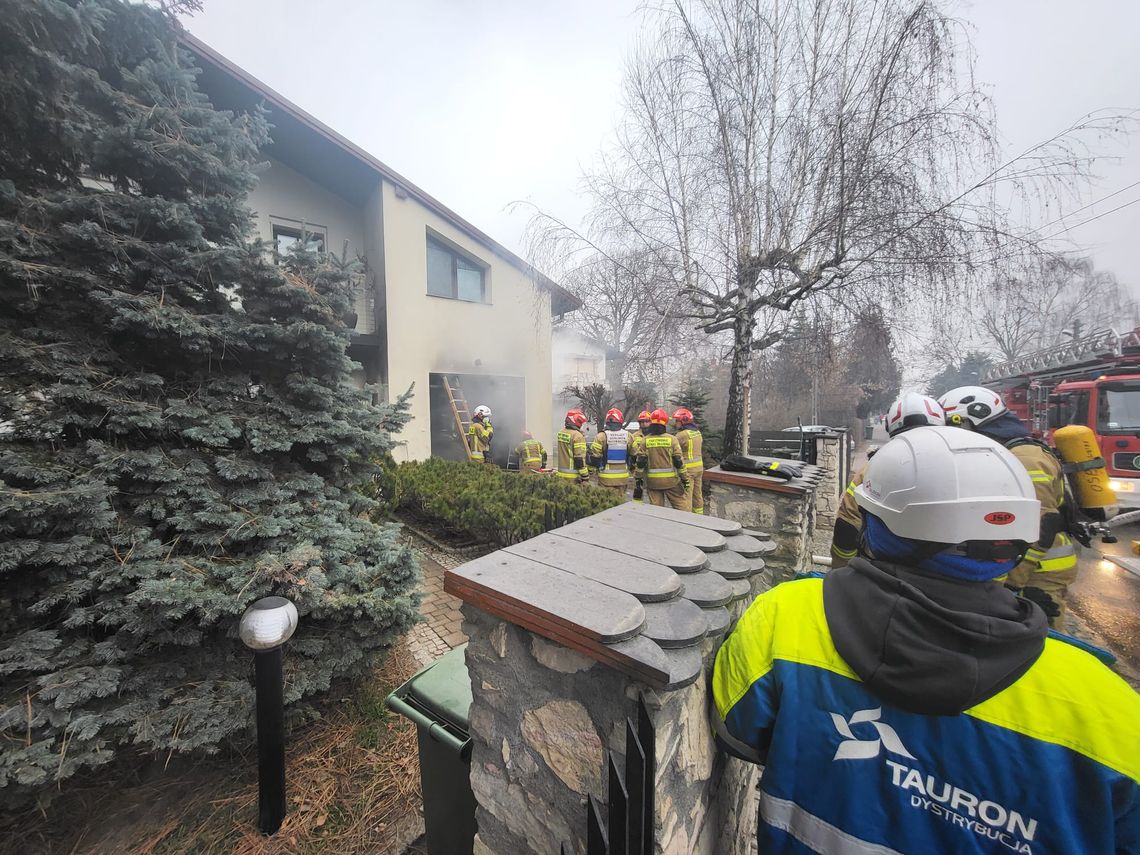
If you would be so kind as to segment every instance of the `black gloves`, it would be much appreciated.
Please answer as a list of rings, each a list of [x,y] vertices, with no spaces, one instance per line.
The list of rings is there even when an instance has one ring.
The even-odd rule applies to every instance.
[[[1051,622],[1060,615],[1061,611],[1059,606],[1055,600],[1044,590],[1036,587],[1027,587],[1022,590],[1021,595],[1026,599],[1038,605]]]

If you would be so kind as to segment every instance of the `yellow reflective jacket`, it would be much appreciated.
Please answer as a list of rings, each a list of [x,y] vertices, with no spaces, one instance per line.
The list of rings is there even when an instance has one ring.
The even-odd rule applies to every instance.
[[[603,430],[598,433],[590,448],[591,454],[601,464],[598,470],[598,477],[601,484],[612,486],[623,486],[628,483],[629,473],[629,457],[631,446],[631,438],[623,428],[618,430]]]
[[[1034,487],[1036,496],[1040,500],[1042,520],[1048,515],[1060,514],[1065,498],[1065,478],[1060,462],[1052,452],[1034,442],[1021,442],[1013,445],[1010,450],[1026,468]],[[1030,547],[1025,560],[1036,572],[1049,572],[1071,570],[1077,566],[1077,555],[1071,536],[1063,531],[1056,534],[1050,543],[1041,541]]]
[[[485,454],[489,449],[493,436],[493,427],[489,424],[473,421],[470,425],[468,431],[468,443],[470,450],[470,459],[479,462],[484,462]]]
[[[546,452],[540,441],[533,439],[522,440],[515,450],[516,456],[518,457],[520,470],[535,471],[541,469],[545,462]]]
[[[557,446],[557,475],[563,478],[570,479],[587,478],[589,473],[585,464],[586,444],[584,435],[578,430],[571,428],[565,428],[557,434],[556,442]]]
[[[669,490],[678,486],[685,471],[681,447],[675,435],[664,434],[646,434],[640,446],[642,450],[638,457],[641,462],[639,468],[646,487],[656,490]]]
[[[699,429],[693,425],[677,431],[675,435],[682,450],[682,456],[686,470],[690,472],[703,472],[703,438]]]

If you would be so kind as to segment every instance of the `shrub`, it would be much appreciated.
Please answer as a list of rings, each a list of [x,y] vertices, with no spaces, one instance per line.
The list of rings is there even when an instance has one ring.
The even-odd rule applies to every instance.
[[[571,518],[581,518],[619,504],[619,500],[609,491],[593,486],[584,487],[549,476],[529,476],[488,466],[432,458],[426,461],[401,464],[396,471],[400,509],[444,526],[464,532],[475,538],[502,546],[521,541],[542,533],[548,508],[557,508]]]

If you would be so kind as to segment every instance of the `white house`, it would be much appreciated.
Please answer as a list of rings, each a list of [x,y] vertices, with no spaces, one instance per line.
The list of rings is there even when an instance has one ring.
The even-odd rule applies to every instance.
[[[431,455],[458,457],[463,452],[442,381],[457,379],[471,407],[486,403],[494,409],[497,434],[512,438],[528,426],[540,436],[552,420],[551,321],[581,305],[576,298],[446,206],[192,36],[186,35],[183,43],[195,55],[202,70],[198,84],[217,108],[248,111],[262,104],[272,128],[272,141],[263,152],[269,164],[249,198],[262,237],[282,249],[307,231],[333,252],[362,257],[368,270],[359,283],[356,301],[357,322],[349,355],[360,364],[358,382],[377,385],[384,397],[393,398],[415,383],[411,422],[402,432],[398,459],[421,459]],[[495,453],[505,463],[508,442],[501,442]]]

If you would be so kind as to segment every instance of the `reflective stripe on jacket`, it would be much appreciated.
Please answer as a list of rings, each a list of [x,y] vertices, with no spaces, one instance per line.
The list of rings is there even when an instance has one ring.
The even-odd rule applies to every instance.
[[[1051,451],[1033,442],[1023,442],[1014,445],[1010,450],[1026,468],[1034,487],[1036,497],[1041,503],[1041,516],[1060,513],[1065,499],[1065,481],[1061,463]],[[1033,565],[1033,569],[1040,572],[1070,570],[1077,566],[1077,553],[1071,537],[1063,532],[1057,534],[1051,544],[1037,543],[1029,549],[1025,561]]]
[[[845,520],[857,529],[861,528],[862,520],[859,508],[855,500],[855,491],[857,486],[863,482],[866,470],[866,465],[860,471],[854,474],[841,499],[837,514],[837,519]]]
[[[645,454],[648,460],[646,471],[647,478],[646,487],[657,490],[668,490],[677,487],[680,483],[678,464],[683,466],[680,446],[675,435],[662,434],[658,435],[649,435],[644,438]]]
[[[585,465],[586,445],[584,436],[579,430],[565,428],[557,434],[556,442],[557,446],[557,476],[569,479],[589,476]],[[575,459],[581,462],[581,466],[576,465]]]
[[[541,442],[535,439],[526,439],[517,446],[516,451],[520,461],[520,466],[528,465],[537,468],[541,466],[544,450]]]
[[[483,460],[485,452],[489,449],[493,436],[493,427],[479,422],[471,422],[468,431],[468,443],[470,450],[470,458],[476,460]]]
[[[597,471],[600,482],[614,485],[627,484],[629,473],[628,459],[630,443],[630,435],[624,430],[606,430],[598,433],[591,446],[592,455],[603,462],[603,466]]]
[[[764,756],[766,767],[761,781],[759,851],[769,853],[829,852],[881,854],[930,852],[1113,853],[1140,851],[1140,697],[1104,665],[1060,636],[1046,638],[1042,654],[1014,684],[956,716],[925,716],[904,711],[873,696],[837,652],[824,613],[822,579],[810,578],[784,583],[757,598],[718,651],[712,682],[716,711],[729,736]]]
[[[701,432],[693,425],[678,431],[675,435],[682,450],[682,456],[686,470],[699,470],[703,472],[703,438]]]

